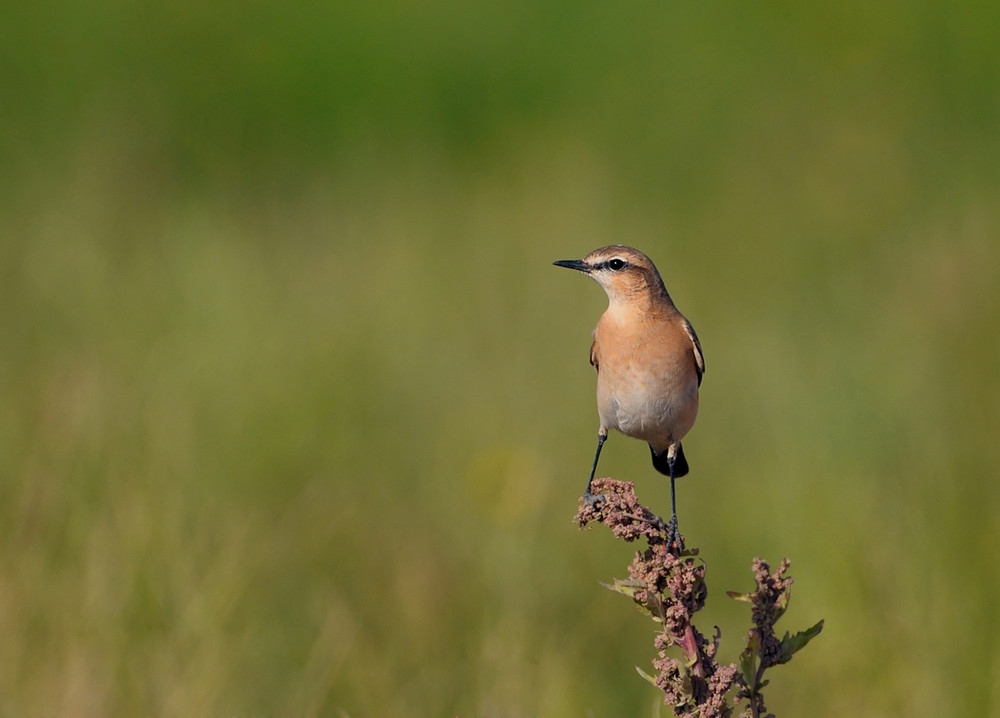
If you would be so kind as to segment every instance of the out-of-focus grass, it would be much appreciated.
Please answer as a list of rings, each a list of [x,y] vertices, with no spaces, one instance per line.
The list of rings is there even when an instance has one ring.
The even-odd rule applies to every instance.
[[[990,7],[693,8],[600,4],[303,6],[298,13],[265,3],[208,9],[176,1],[149,16],[113,3],[54,3],[13,10],[6,22],[0,192],[0,625],[0,713],[29,714],[666,715],[631,668],[653,656],[640,616],[596,583],[623,573],[630,558],[599,533],[578,533],[570,523],[597,432],[587,337],[605,301],[596,287],[549,264],[618,240],[647,250],[701,336],[708,361],[701,418],[686,444],[693,474],[680,485],[682,529],[709,561],[709,620],[721,625],[730,658],[740,650],[746,615],[722,590],[750,588],[750,558],[791,556],[797,582],[788,627],[827,618],[823,636],[774,677],[768,702],[778,715],[996,715],[1000,515],[997,359],[1000,354],[997,56]],[[614,436],[601,472],[636,481],[645,502],[667,494],[638,443]]]

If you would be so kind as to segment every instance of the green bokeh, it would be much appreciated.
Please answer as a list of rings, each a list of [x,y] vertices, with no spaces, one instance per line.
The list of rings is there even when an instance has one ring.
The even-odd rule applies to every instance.
[[[751,588],[750,559],[791,557],[796,586],[784,629],[796,630],[826,618],[824,634],[772,676],[767,705],[780,716],[998,716],[1000,416],[1000,10],[988,3],[703,5],[682,3],[197,3],[137,4],[56,0],[5,9],[0,46],[0,715],[669,716],[634,670],[654,657],[648,622],[597,582],[624,575],[631,551],[600,531],[578,533],[571,521],[597,436],[588,335],[605,304],[599,288],[550,264],[617,241],[646,250],[702,339],[708,365],[698,424],[684,444],[693,472],[678,484],[682,530],[708,561],[709,600],[702,626],[721,625],[725,659],[740,652],[748,614],[723,592]],[[613,435],[602,458],[602,473],[636,481],[640,498],[663,511],[669,493],[640,443]]]

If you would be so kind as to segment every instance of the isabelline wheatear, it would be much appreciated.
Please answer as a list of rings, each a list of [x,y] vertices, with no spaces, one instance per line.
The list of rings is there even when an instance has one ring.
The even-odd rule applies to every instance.
[[[655,266],[647,256],[635,249],[619,245],[596,249],[581,260],[560,260],[553,264],[582,272],[598,282],[609,297],[609,306],[600,319],[594,332],[590,360],[597,372],[597,399],[600,422],[597,448],[584,497],[591,502],[596,499],[591,489],[601,451],[610,429],[647,442],[651,450],[653,466],[661,473],[670,477],[672,516],[669,527],[671,545],[681,545],[677,527],[675,479],[688,473],[689,468],[680,442],[693,426],[698,412],[699,392],[705,364],[699,340],[691,324],[676,308]]]

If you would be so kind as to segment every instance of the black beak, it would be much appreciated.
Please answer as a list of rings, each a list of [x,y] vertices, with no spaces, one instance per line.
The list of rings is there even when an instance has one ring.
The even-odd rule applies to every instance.
[[[591,267],[582,260],[561,260],[553,262],[553,265],[568,268],[587,273],[591,272]]]

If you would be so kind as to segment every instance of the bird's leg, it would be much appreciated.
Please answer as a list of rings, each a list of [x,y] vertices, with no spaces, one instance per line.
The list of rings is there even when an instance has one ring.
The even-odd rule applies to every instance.
[[[607,438],[607,430],[603,428],[599,431],[598,443],[592,468],[583,497],[586,502],[591,505],[605,500],[603,495],[596,495],[591,493],[591,487],[594,479],[599,458],[603,444]]]
[[[674,475],[675,459],[675,454],[672,450],[668,455],[668,463],[671,486],[671,499],[672,515],[670,520],[667,525],[667,535],[668,549],[672,551],[676,548],[675,555],[679,555],[684,549],[683,541],[680,534],[679,529],[676,508],[675,477]]]

